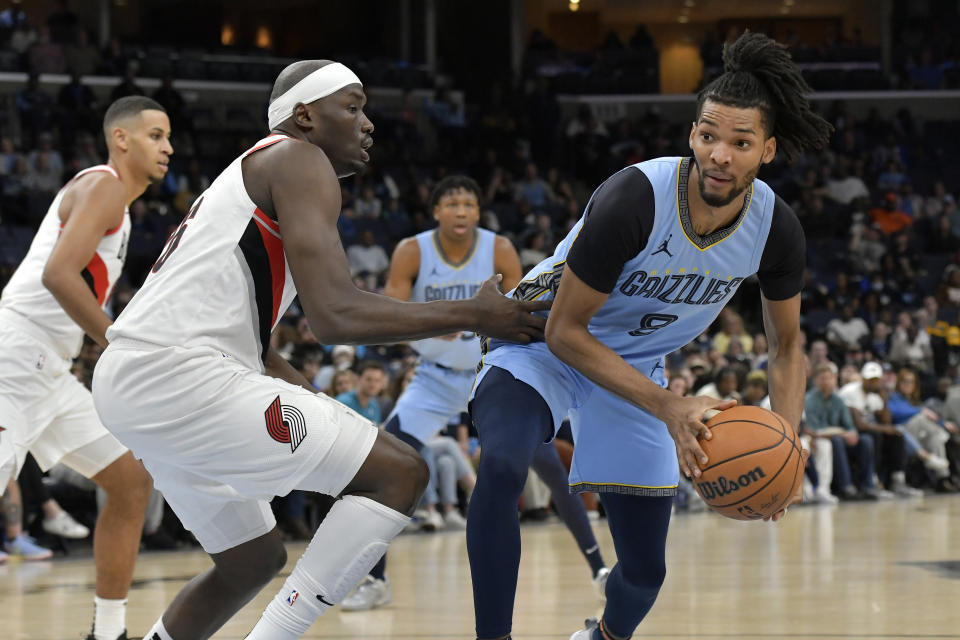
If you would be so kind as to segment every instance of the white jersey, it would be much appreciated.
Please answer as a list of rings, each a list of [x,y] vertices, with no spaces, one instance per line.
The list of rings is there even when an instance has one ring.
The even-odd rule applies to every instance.
[[[72,359],[78,355],[82,346],[84,331],[64,310],[54,296],[42,285],[42,273],[63,228],[59,215],[60,206],[69,186],[80,177],[93,172],[105,171],[120,179],[115,170],[108,165],[98,165],[81,171],[60,190],[51,204],[26,255],[0,296],[0,322],[32,327],[34,336],[41,331],[44,339],[63,359]],[[116,227],[106,232],[82,274],[101,307],[105,308],[124,264],[131,224],[128,212],[125,208],[122,220]]]
[[[198,198],[168,242],[144,284],[107,332],[107,340],[129,339],[165,347],[212,348],[256,371],[263,371],[263,359],[269,346],[270,332],[297,294],[286,260],[278,223],[258,208],[250,198],[244,185],[241,163],[246,156],[268,146],[290,139],[286,136],[272,135],[260,141],[230,164]]]
[[[436,230],[423,231],[416,236],[420,252],[420,264],[418,274],[411,292],[410,302],[428,302],[436,300],[460,300],[472,297],[486,280],[495,273],[494,258],[496,234],[487,230],[477,229],[473,245],[465,258],[457,263],[450,262],[443,253]],[[474,370],[481,357],[480,340],[475,334],[463,331],[457,339],[429,338],[409,343],[424,359],[445,367],[460,370]]]

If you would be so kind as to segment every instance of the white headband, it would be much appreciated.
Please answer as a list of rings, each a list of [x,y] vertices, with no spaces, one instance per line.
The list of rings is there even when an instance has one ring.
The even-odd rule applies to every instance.
[[[273,129],[293,115],[293,110],[298,103],[308,104],[322,98],[330,95],[350,84],[362,84],[359,79],[349,68],[339,63],[332,63],[317,70],[308,75],[280,96],[268,108],[268,127]]]

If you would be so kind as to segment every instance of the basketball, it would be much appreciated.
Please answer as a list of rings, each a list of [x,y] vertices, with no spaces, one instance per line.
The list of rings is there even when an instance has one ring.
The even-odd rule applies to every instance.
[[[804,471],[800,444],[794,429],[777,413],[753,406],[736,406],[716,415],[706,423],[712,434],[711,440],[700,440],[700,445],[708,457],[707,465],[701,468],[702,475],[694,480],[696,491],[713,511],[730,518],[740,520],[757,520],[774,514],[786,505],[802,480]]]

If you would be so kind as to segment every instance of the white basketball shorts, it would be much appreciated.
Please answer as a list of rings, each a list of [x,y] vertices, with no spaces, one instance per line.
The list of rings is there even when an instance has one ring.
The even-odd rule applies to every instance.
[[[172,508],[209,554],[224,551],[269,532],[276,525],[268,501],[298,488],[338,496],[354,477],[371,450],[378,432],[374,424],[331,398],[256,372],[214,349],[154,346],[120,339],[109,346],[100,359],[94,375],[93,394],[97,410],[106,427],[142,461]],[[311,486],[301,486],[309,474]]]
[[[5,490],[8,480],[17,474],[28,451],[32,453],[41,468],[45,470],[62,461],[88,478],[95,475],[127,451],[102,425],[95,410],[90,392],[70,373],[71,361],[63,358],[34,332],[27,333],[20,327],[5,322],[0,328],[0,429],[0,494]]]

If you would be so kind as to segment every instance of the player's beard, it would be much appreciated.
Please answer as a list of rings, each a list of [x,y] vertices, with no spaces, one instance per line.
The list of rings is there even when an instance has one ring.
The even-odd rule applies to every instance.
[[[753,170],[747,173],[742,182],[734,179],[734,183],[729,192],[725,195],[711,195],[706,192],[705,176],[698,162],[695,154],[693,154],[693,161],[697,167],[698,181],[698,185],[701,198],[708,206],[715,208],[726,206],[732,202],[743,193],[756,177],[762,164],[762,162]]]

